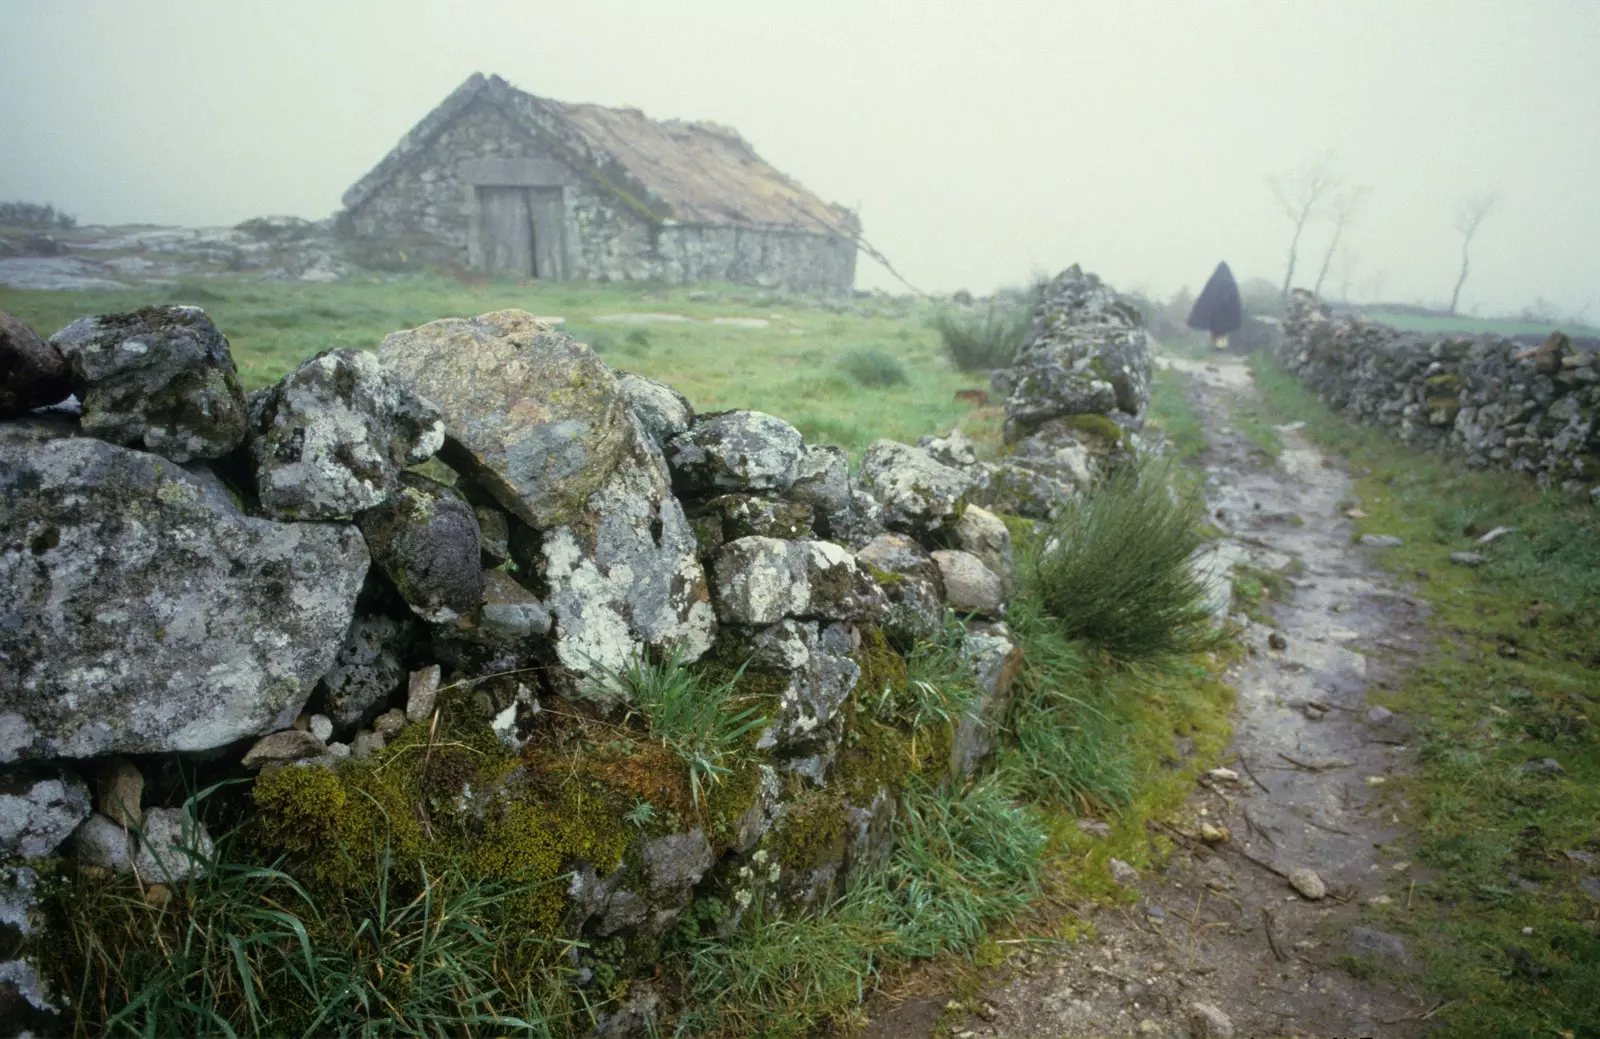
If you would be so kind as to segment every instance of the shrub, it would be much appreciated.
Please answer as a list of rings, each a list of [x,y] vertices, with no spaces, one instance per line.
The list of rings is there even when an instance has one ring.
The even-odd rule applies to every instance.
[[[640,656],[620,671],[602,669],[598,680],[586,690],[589,696],[601,700],[620,696],[649,720],[652,733],[683,760],[688,769],[694,803],[703,803],[706,789],[731,771],[729,765],[747,735],[767,722],[756,707],[742,707],[733,693],[745,669],[741,667],[722,684],[709,685],[702,675],[686,666],[681,648],[675,648],[665,661],[656,662]]]
[[[881,349],[871,347],[854,349],[841,358],[841,367],[857,382],[866,387],[881,387],[905,384],[908,380],[908,374],[901,361]]]
[[[69,229],[75,227],[77,223],[76,218],[64,212],[57,212],[52,205],[42,205],[24,202],[0,202],[0,225],[36,229]]]
[[[934,316],[933,323],[953,363],[962,371],[977,371],[1010,366],[1025,343],[1032,323],[1031,308],[1016,304],[1006,305],[991,303],[984,311],[946,310]]]
[[[1058,621],[1065,636],[1087,640],[1117,659],[1134,660],[1196,649],[1203,643],[1208,621],[1204,586],[1191,565],[1191,557],[1202,544],[1203,507],[1197,493],[1175,492],[1164,467],[1121,468],[1092,491],[1067,502],[1039,540],[1039,547],[1025,555],[1024,582],[1028,593],[1037,596],[1043,609]]]

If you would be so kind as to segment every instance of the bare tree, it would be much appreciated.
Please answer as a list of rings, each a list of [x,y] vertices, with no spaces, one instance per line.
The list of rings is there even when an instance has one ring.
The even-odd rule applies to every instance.
[[[1498,205],[1499,199],[1496,192],[1485,190],[1468,197],[1457,210],[1453,225],[1456,230],[1463,235],[1461,268],[1448,309],[1450,315],[1456,314],[1461,291],[1469,273],[1469,251],[1471,242],[1482,223]]]
[[[1287,301],[1297,260],[1298,244],[1305,226],[1312,218],[1318,215],[1327,196],[1339,186],[1340,180],[1336,157],[1331,153],[1324,153],[1290,174],[1268,178],[1268,184],[1285,215],[1294,223],[1286,273],[1281,295]]]
[[[1335,223],[1334,233],[1324,257],[1313,291],[1316,296],[1321,297],[1323,285],[1346,228],[1354,220],[1357,210],[1371,188],[1361,186],[1353,186],[1337,192],[1327,208]]]
[[[1339,281],[1339,298],[1343,301],[1349,303],[1352,298],[1351,293],[1357,270],[1359,266],[1359,259],[1347,244],[1340,247],[1335,258],[1336,275]]]

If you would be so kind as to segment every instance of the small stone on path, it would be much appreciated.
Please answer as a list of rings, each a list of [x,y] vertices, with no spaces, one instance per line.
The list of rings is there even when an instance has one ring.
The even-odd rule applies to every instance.
[[[1477,543],[1481,545],[1488,545],[1495,542],[1509,534],[1514,532],[1515,528],[1500,526],[1494,528],[1477,539]]]
[[[1268,645],[1270,649],[1281,651],[1287,649],[1287,640],[1283,635],[1277,632],[1271,632],[1268,637]]]
[[[1130,886],[1138,881],[1138,873],[1134,868],[1123,860],[1112,858],[1108,860],[1108,868],[1113,880],[1121,886]]]
[[[1449,562],[1466,567],[1478,567],[1484,562],[1484,558],[1480,553],[1461,551],[1449,553]]]
[[[1376,534],[1363,534],[1360,539],[1361,544],[1371,547],[1402,547],[1404,543],[1401,538],[1392,535]]]
[[[1229,1017],[1214,1005],[1202,1002],[1195,1002],[1190,1006],[1189,1025],[1191,1039],[1226,1039],[1235,1035],[1234,1025]]]
[[[1082,832],[1101,839],[1109,838],[1112,831],[1111,825],[1103,821],[1084,819],[1078,819],[1076,826]]]
[[[1543,758],[1529,761],[1520,766],[1519,771],[1532,775],[1551,776],[1558,776],[1565,775],[1565,770],[1559,762],[1552,758]]]
[[[1306,867],[1299,867],[1289,871],[1287,878],[1291,886],[1301,895],[1310,901],[1316,901],[1325,897],[1327,892],[1325,884],[1318,874]]]

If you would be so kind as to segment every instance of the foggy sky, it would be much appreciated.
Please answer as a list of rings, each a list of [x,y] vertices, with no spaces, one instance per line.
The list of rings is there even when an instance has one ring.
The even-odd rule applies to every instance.
[[[634,106],[657,118],[708,119],[735,127],[766,159],[826,199],[859,208],[867,236],[921,289],[982,291],[1079,261],[1120,287],[1162,293],[1201,285],[1219,258],[1241,275],[1281,280],[1290,227],[1263,181],[1328,150],[1372,196],[1349,235],[1354,296],[1447,301],[1460,257],[1451,215],[1467,194],[1496,188],[1503,202],[1480,232],[1462,308],[1514,312],[1538,296],[1600,320],[1600,4],[1585,0],[1484,4],[1458,1],[1224,4],[848,2],[581,2],[425,3],[414,0],[262,3],[0,0],[0,198],[51,202],[89,222],[228,224],[265,212],[327,217],[344,191],[473,70],[499,74],[527,92],[568,101]],[[1308,229],[1299,283],[1312,280],[1331,227]],[[857,285],[899,287],[863,257]]]

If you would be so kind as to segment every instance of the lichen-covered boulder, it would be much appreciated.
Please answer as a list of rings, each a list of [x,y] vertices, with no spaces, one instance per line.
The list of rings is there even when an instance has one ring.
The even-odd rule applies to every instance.
[[[928,552],[914,540],[904,535],[885,533],[877,536],[857,553],[857,561],[869,570],[884,590],[887,600],[882,623],[884,630],[906,643],[932,638],[943,627],[945,590],[941,571]]]
[[[773,416],[758,411],[732,411],[702,417],[687,431],[666,443],[665,453],[676,491],[689,497],[746,491],[783,493],[793,485],[804,449],[802,436],[793,426]]]
[[[969,437],[959,429],[953,429],[945,437],[925,436],[919,438],[918,446],[923,448],[937,461],[952,468],[965,469],[975,466],[978,462],[975,446]]]
[[[619,391],[645,431],[658,446],[663,446],[676,436],[687,431],[694,422],[694,411],[687,398],[667,384],[632,373],[618,373]]]
[[[713,565],[717,614],[726,623],[745,625],[768,625],[789,617],[834,620],[860,620],[875,617],[885,606],[884,592],[848,551],[828,541],[789,541],[764,537],[745,537],[725,545]]]
[[[408,672],[407,649],[417,636],[417,623],[412,620],[399,620],[386,615],[358,615],[354,618],[335,657],[333,665],[322,677],[322,699],[325,711],[338,731],[345,732],[370,720],[400,687]]]
[[[1011,368],[995,373],[995,389],[1006,394],[1005,440],[1012,443],[1052,418],[1081,414],[1104,414],[1117,410],[1134,416],[1141,415],[1149,399],[1151,366],[1148,342],[1139,310],[1093,276],[1073,265],[1051,281],[1036,308],[1028,339]]]
[[[804,660],[799,666],[786,669],[786,681],[778,696],[777,711],[756,745],[761,749],[774,749],[785,758],[783,768],[809,776],[815,783],[823,782],[843,731],[840,709],[854,691],[862,671],[853,656],[859,647],[858,632],[852,624],[786,621],[780,636],[790,644],[789,651]]]
[[[997,617],[1004,612],[1005,598],[1001,579],[977,557],[969,552],[958,550],[937,550],[931,554],[942,576],[946,594],[945,602],[959,614],[978,614],[989,617]]]
[[[964,472],[936,461],[926,449],[881,438],[870,445],[861,465],[860,474],[863,487],[883,505],[885,524],[890,530],[922,537],[935,537],[948,533],[959,519],[972,479]]]
[[[825,537],[841,540],[852,526],[854,504],[847,458],[841,449],[828,445],[807,445],[796,467],[794,480],[784,495],[788,500],[807,504],[812,510],[817,531]]]
[[[520,311],[500,311],[469,319],[446,319],[388,334],[379,349],[379,358],[403,385],[440,408],[447,438],[440,456],[453,468],[471,477],[517,519],[539,529],[574,524],[585,515],[587,501],[609,478],[629,449],[633,430],[630,411],[612,371],[584,345],[533,316]]]
[[[0,866],[0,947],[7,958],[0,961],[0,1020],[9,1033],[15,1035],[56,1035],[72,1029],[64,1027],[56,1002],[65,1003],[50,990],[40,973],[39,941],[44,934],[47,915],[43,906],[40,877],[36,870],[27,866]]]
[[[975,472],[973,485],[968,494],[969,503],[980,505],[993,513],[1011,515],[1036,520],[1049,520],[1079,492],[1077,486],[1063,479],[1058,470],[1019,459],[1010,459],[997,463],[981,463]]]
[[[813,512],[810,506],[801,502],[761,497],[749,494],[726,494],[693,505],[692,521],[703,551],[743,537],[758,536],[791,540],[808,539],[812,536]]]
[[[578,675],[623,667],[647,647],[678,646],[690,661],[709,648],[715,619],[692,531],[671,489],[666,463],[619,390],[616,375],[582,345],[526,313],[506,310],[467,321],[443,321],[387,336],[379,357],[444,412],[447,437],[441,456],[522,523],[520,562],[554,619],[553,641],[558,662]],[[513,530],[510,551],[519,558],[519,531]]]
[[[83,405],[82,429],[91,435],[121,445],[140,447],[180,462],[221,457],[239,445],[246,434],[247,406],[227,341],[201,309],[189,306],[160,306],[127,313],[80,318],[54,334],[49,341],[71,364],[72,389]]]
[[[0,312],[0,418],[11,418],[36,408],[57,403],[71,394],[70,366],[57,348],[45,342],[24,322],[7,313]]]
[[[107,754],[205,750],[288,726],[298,714],[344,638],[370,560],[363,540],[353,525],[310,523],[283,524],[246,516],[213,477],[184,470],[166,459],[87,438],[62,436],[46,424],[26,421],[0,426],[0,660],[0,761],[45,757],[80,758]]]
[[[391,376],[370,352],[346,349],[322,353],[250,399],[250,442],[261,510],[276,519],[344,519],[386,501],[402,469],[431,458],[443,444],[444,426],[437,409]]]
[[[137,851],[137,841],[132,832],[121,824],[96,812],[83,822],[74,833],[73,840],[79,864],[124,872],[131,870]]]
[[[92,812],[89,788],[80,778],[70,772],[58,769],[0,774],[0,858],[40,858],[52,854]]]
[[[415,614],[431,623],[446,623],[474,612],[482,597],[479,526],[474,511],[459,494],[444,485],[407,471],[399,475],[395,492],[383,503],[358,515],[357,522],[371,552],[373,562],[389,580]]]

